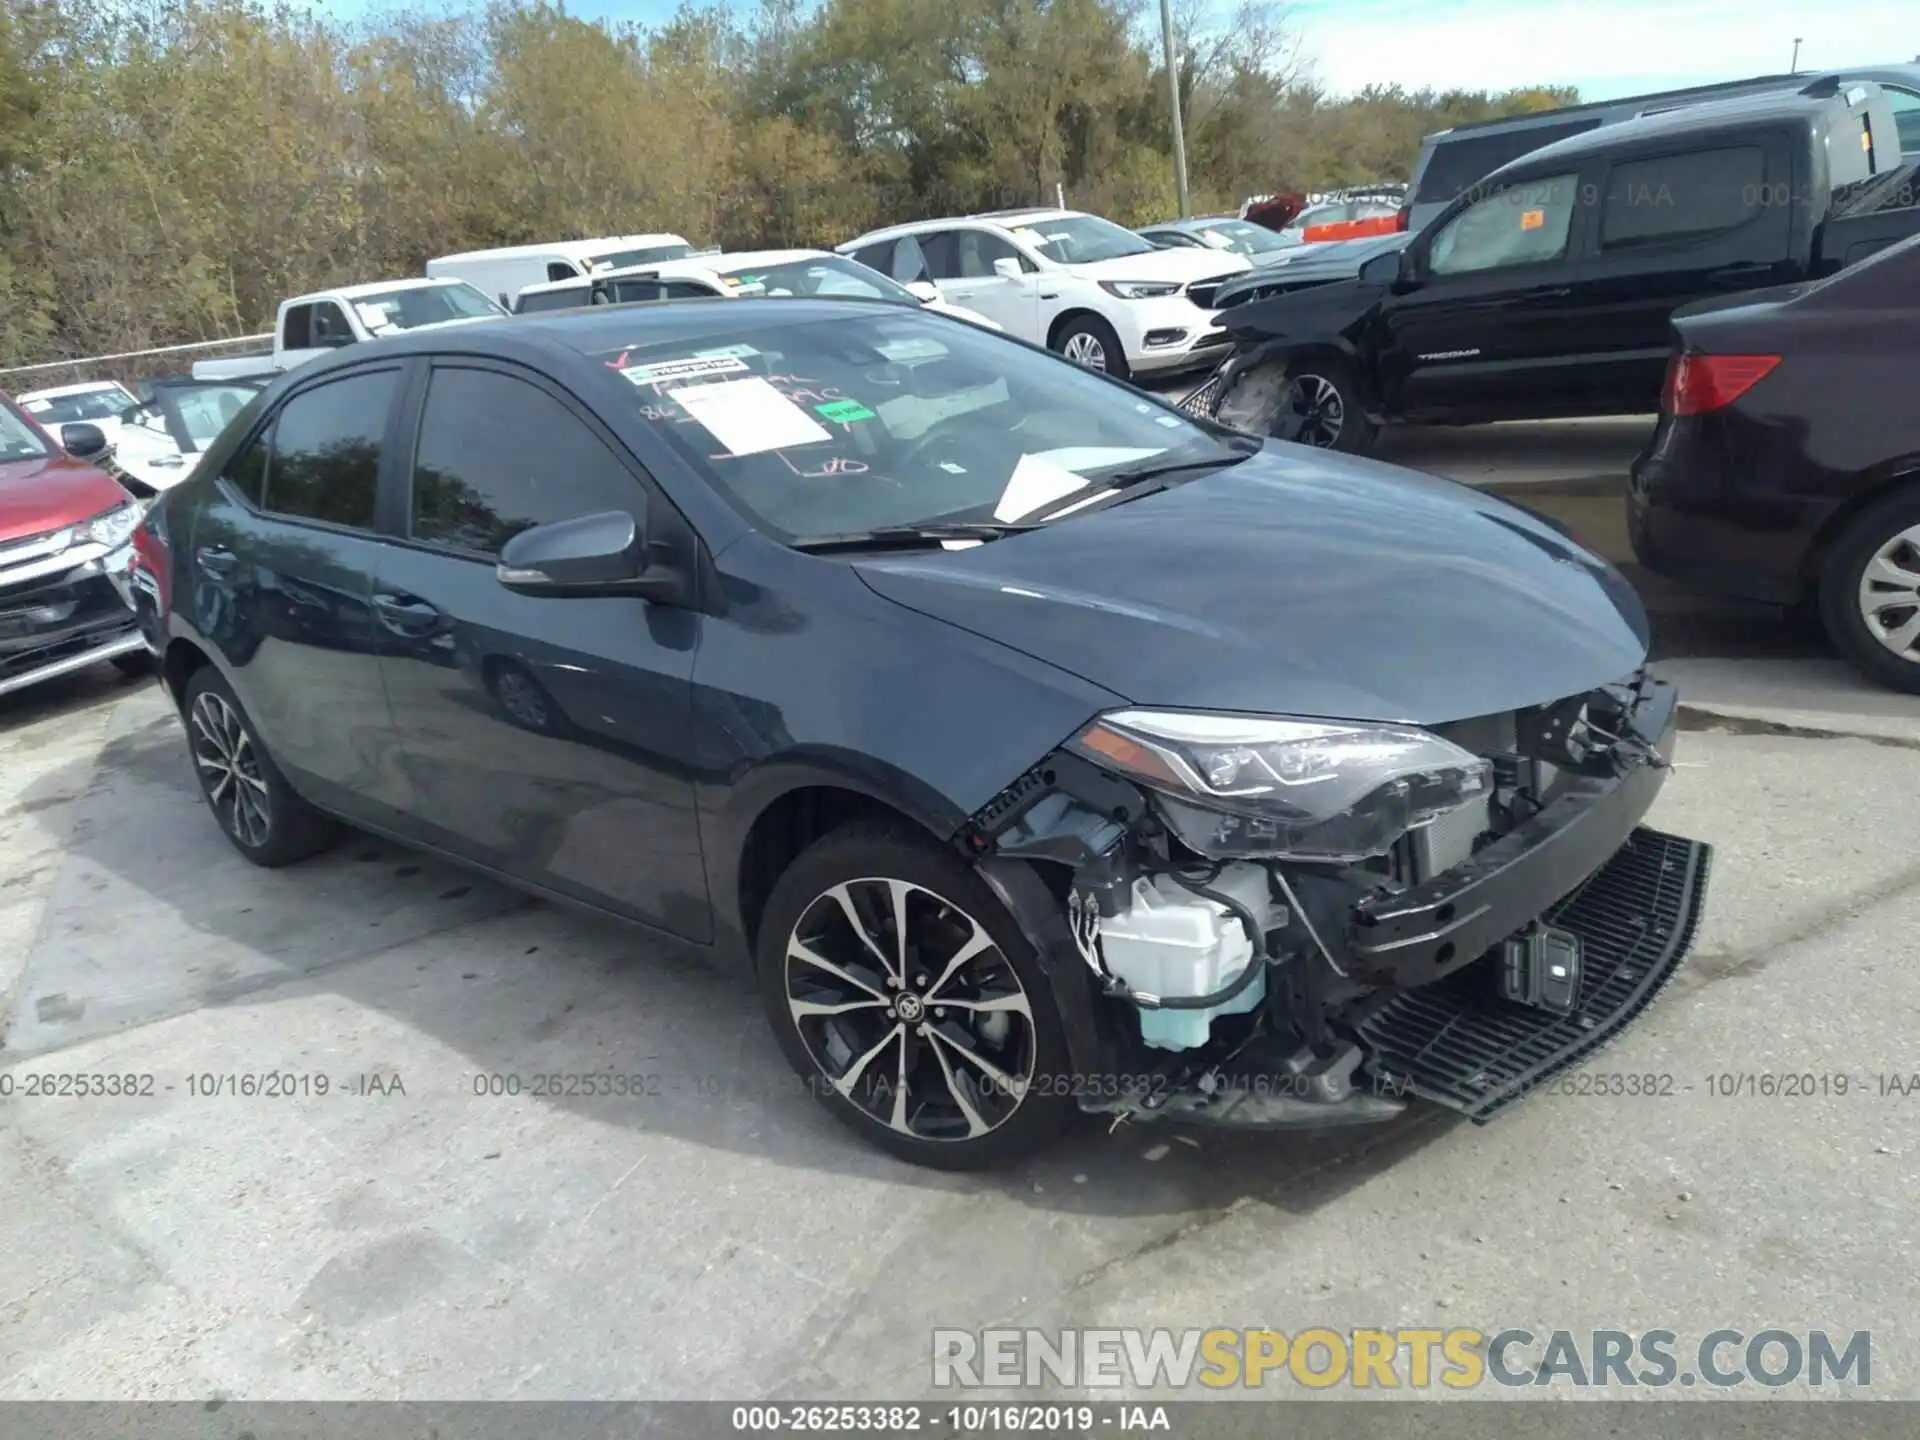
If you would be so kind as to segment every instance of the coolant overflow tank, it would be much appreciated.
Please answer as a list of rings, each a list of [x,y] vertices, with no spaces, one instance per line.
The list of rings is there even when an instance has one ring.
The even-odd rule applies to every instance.
[[[1165,874],[1136,880],[1121,913],[1099,919],[1100,950],[1108,969],[1134,991],[1157,997],[1193,998],[1215,993],[1232,985],[1255,959],[1254,948],[1238,915],[1227,906],[1202,897]],[[1183,1050],[1205,1045],[1216,1016],[1253,1011],[1265,997],[1265,976],[1259,975],[1234,997],[1209,1009],[1143,1009],[1139,1011],[1143,1041],[1159,1049]],[[1231,898],[1251,913],[1262,935],[1275,926],[1267,871],[1253,863],[1228,866],[1202,887]]]

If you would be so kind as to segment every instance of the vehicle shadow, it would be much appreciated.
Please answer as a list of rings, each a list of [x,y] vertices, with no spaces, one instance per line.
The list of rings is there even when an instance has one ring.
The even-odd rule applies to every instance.
[[[131,691],[153,684],[152,677],[126,675],[104,662],[0,696],[0,738],[44,722],[85,714],[121,702]]]
[[[130,715],[93,759],[76,759],[30,783],[16,809],[40,824],[58,811],[68,858],[21,986],[8,1042],[14,1055],[33,1055],[165,1016],[323,991],[385,1015],[461,1056],[461,1074],[434,1078],[434,1093],[482,1106],[489,1077],[519,1077],[524,1095],[539,1075],[615,1074],[647,1077],[644,1096],[546,1096],[541,1102],[600,1122],[792,1167],[952,1193],[997,1194],[1022,1207],[1076,1217],[1195,1217],[1255,1200],[1296,1212],[1314,1211],[1452,1130],[1451,1116],[1417,1106],[1394,1122],[1347,1131],[1242,1133],[1077,1118],[1059,1144],[1029,1164],[989,1175],[953,1175],[897,1163],[840,1127],[786,1066],[747,978],[614,923],[528,899],[388,842],[354,832],[335,851],[284,871],[259,871],[236,856],[200,805],[175,716],[158,703]],[[131,923],[142,927],[139,951],[113,941]]]

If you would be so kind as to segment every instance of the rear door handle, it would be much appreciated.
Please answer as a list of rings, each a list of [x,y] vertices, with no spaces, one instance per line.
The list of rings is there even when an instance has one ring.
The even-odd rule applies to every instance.
[[[238,556],[223,547],[202,547],[196,553],[196,565],[205,573],[215,576],[223,576],[232,572],[238,563]]]
[[[1741,262],[1722,267],[1709,272],[1707,278],[1713,282],[1750,279],[1764,274],[1772,268],[1768,265],[1756,262]]]
[[[376,593],[372,598],[372,604],[382,623],[392,630],[405,635],[416,636],[427,634],[438,626],[442,618],[442,611],[413,595],[394,593]]]

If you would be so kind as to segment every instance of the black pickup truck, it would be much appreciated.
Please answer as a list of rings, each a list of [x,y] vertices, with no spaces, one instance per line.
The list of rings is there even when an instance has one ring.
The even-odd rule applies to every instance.
[[[1820,277],[1920,230],[1920,175],[1902,157],[1893,107],[1880,87],[1827,76],[1800,89],[1708,102],[1603,127],[1527,154],[1463,194],[1406,246],[1370,258],[1354,277],[1232,306],[1219,319],[1236,339],[1236,350],[1183,405],[1239,427],[1345,451],[1367,450],[1383,422],[1468,423],[1656,411],[1671,346],[1669,323],[1675,309],[1695,300]]]

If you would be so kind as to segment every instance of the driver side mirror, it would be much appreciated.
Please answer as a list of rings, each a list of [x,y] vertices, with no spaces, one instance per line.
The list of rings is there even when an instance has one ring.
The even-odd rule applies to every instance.
[[[87,459],[102,455],[109,446],[104,431],[97,425],[81,422],[63,424],[60,431],[61,444],[68,453],[76,458]]]
[[[1387,288],[1411,287],[1417,283],[1417,273],[1410,247],[1372,257],[1359,268],[1358,279],[1365,285]]]
[[[1020,261],[1012,257],[1000,257],[993,262],[994,273],[1001,278],[1016,280],[1024,278],[1025,271]]]
[[[673,575],[650,570],[644,524],[625,511],[611,511],[535,526],[516,535],[502,548],[495,576],[506,589],[530,596],[572,597],[625,594],[661,598],[677,589]]]
[[[924,304],[933,304],[941,298],[937,287],[932,281],[923,279],[909,282],[904,287]]]

